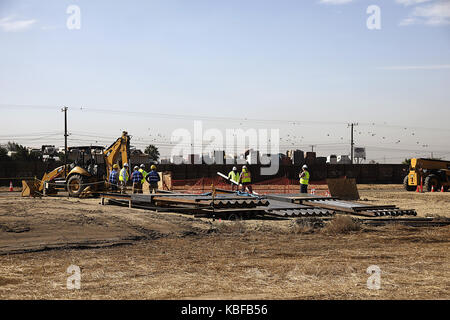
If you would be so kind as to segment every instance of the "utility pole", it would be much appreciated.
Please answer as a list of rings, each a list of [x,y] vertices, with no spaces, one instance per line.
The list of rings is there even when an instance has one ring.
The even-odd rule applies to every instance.
[[[68,138],[67,129],[67,113],[68,107],[64,107],[60,110],[63,112],[64,112],[64,135],[65,141],[64,158],[64,176],[66,179],[67,175],[67,136]]]
[[[351,164],[353,164],[354,156],[354,126],[356,126],[359,124],[357,123],[351,123],[347,125],[349,126],[347,127],[351,127]]]
[[[311,148],[311,152],[314,152],[314,147],[317,145],[309,145]]]

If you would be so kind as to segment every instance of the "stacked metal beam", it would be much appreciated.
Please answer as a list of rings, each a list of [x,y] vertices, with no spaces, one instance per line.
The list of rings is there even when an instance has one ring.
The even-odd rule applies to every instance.
[[[317,208],[310,207],[303,205],[274,200],[270,200],[270,203],[265,212],[270,215],[274,215],[284,217],[323,217],[335,215],[333,210]]]
[[[179,193],[170,193],[166,192],[155,194],[134,194],[130,195],[108,194],[103,194],[102,197],[124,202],[128,202],[130,207],[133,205],[155,210],[166,209],[189,213],[196,212],[216,215],[221,213],[225,217],[229,214],[247,216],[266,214],[283,217],[328,217],[340,213],[369,217],[396,216],[416,216],[415,210],[405,210],[392,205],[368,205],[360,203],[340,200],[335,198],[305,194],[273,194],[262,196],[243,195],[234,193],[211,195],[199,195]]]
[[[198,208],[213,207],[219,209],[236,209],[240,208],[244,209],[249,208],[264,207],[269,205],[269,201],[266,199],[258,197],[240,196],[218,195],[215,196],[207,195],[177,194],[154,194],[150,195],[134,194],[131,197],[133,202],[161,205],[184,205],[198,207]]]
[[[299,204],[311,208],[311,207],[324,210],[328,209],[332,212],[337,212],[370,217],[387,216],[397,216],[410,215],[414,216],[417,215],[416,211],[408,209],[408,210],[398,208],[394,205],[367,205],[355,202],[343,201],[336,198],[321,196],[310,194],[272,194],[267,196],[271,203],[274,201],[278,201]]]
[[[359,203],[354,202],[344,201],[333,199],[315,199],[302,202],[306,205],[321,208],[326,208],[340,212],[370,217],[385,216],[398,216],[409,215],[416,216],[417,214],[415,210],[407,209],[407,210],[398,208],[394,205],[367,205]]]
[[[266,198],[270,200],[274,200],[292,203],[297,203],[301,204],[305,201],[314,200],[320,200],[325,199],[329,200],[332,199],[336,199],[336,198],[317,195],[311,194],[303,194],[298,193],[294,194],[270,194],[266,195]]]

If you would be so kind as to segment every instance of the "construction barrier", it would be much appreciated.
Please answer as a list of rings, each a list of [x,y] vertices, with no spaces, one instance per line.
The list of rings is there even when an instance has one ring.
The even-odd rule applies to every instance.
[[[400,164],[355,164],[351,165],[335,164],[311,164],[309,168],[311,176],[311,181],[324,181],[328,178],[339,178],[344,177],[351,178],[355,178],[358,184],[371,183],[380,183],[384,184],[395,183],[399,184],[403,182],[403,178],[407,174],[408,166]],[[31,177],[41,178],[46,173],[63,164],[59,162],[53,162],[47,163],[39,161],[4,161],[0,163],[0,185],[9,186],[9,180],[13,180],[14,186],[19,186],[21,181]],[[172,179],[177,180],[187,180],[203,178],[215,178],[218,171],[228,175],[234,165],[208,165],[204,164],[196,165],[190,165],[158,164],[158,171],[171,172]],[[282,178],[286,178],[297,183],[298,175],[301,170],[301,165],[291,165],[281,164],[278,171],[275,175],[269,176],[261,175],[261,165],[247,165],[252,175],[252,181],[258,183],[271,179]],[[242,165],[237,165],[238,169],[241,169]]]

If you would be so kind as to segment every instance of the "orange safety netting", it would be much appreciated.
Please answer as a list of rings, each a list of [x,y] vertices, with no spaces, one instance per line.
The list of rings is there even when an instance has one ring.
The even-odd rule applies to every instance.
[[[187,179],[181,180],[172,180],[172,189],[192,193],[203,193],[212,191],[212,184],[217,189],[222,189],[231,190],[231,184],[221,177],[216,177],[212,178]],[[297,181],[283,177],[281,178],[275,178],[266,180],[252,184],[253,190],[259,193],[299,193],[299,185]]]
[[[184,191],[190,193],[203,193],[212,191],[213,184],[215,188],[226,189],[231,189],[230,184],[221,177],[217,177],[213,178],[204,178],[194,179],[176,180],[172,180],[172,190]]]
[[[274,178],[258,182],[252,185],[254,191],[261,193],[295,193],[299,192],[299,183],[291,179],[284,177]]]

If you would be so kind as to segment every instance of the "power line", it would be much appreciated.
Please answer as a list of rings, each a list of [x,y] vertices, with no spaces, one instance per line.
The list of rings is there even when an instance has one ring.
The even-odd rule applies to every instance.
[[[200,143],[204,145],[211,145],[210,141],[192,141],[192,143],[183,144],[178,142],[172,142],[167,140],[157,139],[153,139],[145,137],[137,136],[138,140],[132,140],[132,145],[143,145],[154,144],[161,147],[188,146],[195,143]],[[101,136],[94,134],[82,135],[71,133],[68,138],[69,141],[77,142],[101,143],[108,144],[117,137],[111,136]],[[385,147],[366,145],[366,147],[371,148],[372,151],[415,152],[433,152],[438,153],[447,152],[447,150],[442,150],[426,148],[428,150],[411,148]],[[44,139],[48,141],[52,140],[57,141],[61,140],[55,136],[63,135],[60,133],[55,133],[50,135],[31,138],[21,138],[13,137],[0,139],[6,141],[38,141]],[[314,146],[321,146],[328,150],[334,149],[343,150],[343,146],[347,143],[315,143]],[[307,148],[312,146],[305,143],[299,142],[294,142],[290,143],[280,143],[279,146],[283,148]],[[77,136],[84,136],[93,137],[94,139],[77,138]],[[236,147],[245,147],[245,145],[235,143]]]
[[[344,125],[348,122],[332,121],[320,121],[302,120],[268,119],[246,118],[224,117],[200,115],[184,114],[176,114],[160,113],[136,111],[112,109],[110,108],[73,107],[70,109],[74,112],[89,112],[104,113],[122,115],[126,114],[129,115],[162,118],[184,120],[199,120],[222,121],[247,122],[278,123],[284,123],[294,125],[310,124],[315,125],[328,125],[332,124],[337,125]],[[396,124],[388,124],[384,123],[382,124],[373,122],[371,123],[364,123],[360,122],[359,125],[364,126],[369,126],[390,128],[405,129],[405,128],[417,130],[433,130],[446,131],[450,132],[450,128],[440,128],[436,127],[430,128]],[[0,104],[0,108],[25,108],[38,109],[59,110],[60,106],[42,105],[28,105],[6,104]]]
[[[0,135],[0,138],[7,137],[7,138],[24,137],[34,137],[37,135],[58,135],[62,133],[62,131],[52,131],[48,132],[38,132],[26,134],[16,134]]]

